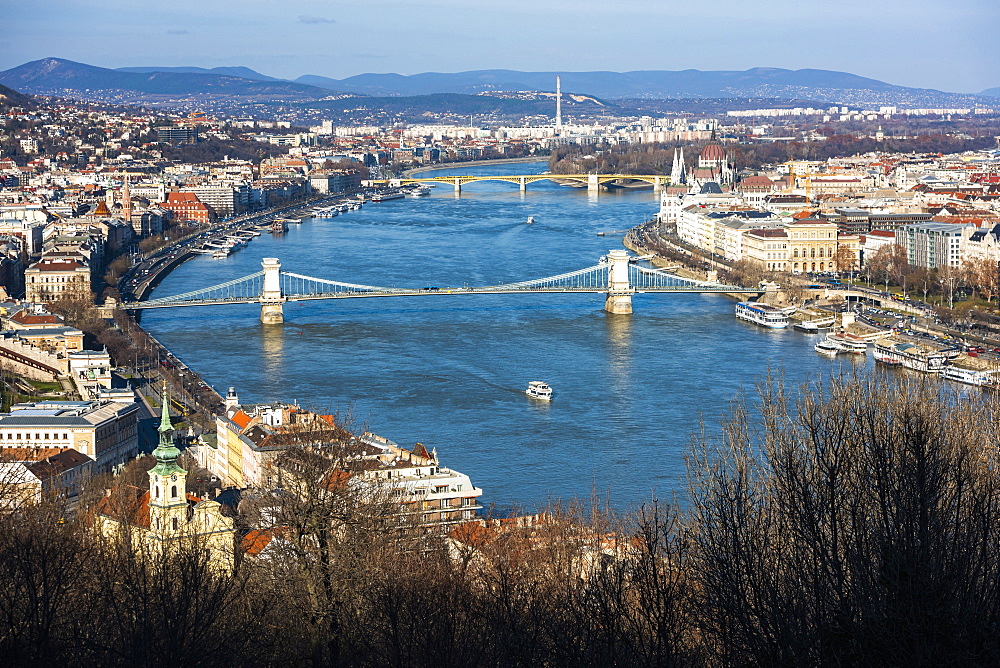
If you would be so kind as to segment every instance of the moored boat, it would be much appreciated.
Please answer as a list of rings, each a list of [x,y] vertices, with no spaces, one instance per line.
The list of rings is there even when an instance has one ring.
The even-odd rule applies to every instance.
[[[801,332],[813,334],[818,333],[822,330],[828,329],[834,324],[835,320],[832,316],[828,318],[823,318],[801,321],[792,325],[793,329]]]
[[[841,351],[839,346],[827,339],[823,339],[815,344],[814,349],[816,352],[830,356],[835,356]]]
[[[405,197],[403,193],[396,191],[391,191],[389,192],[377,193],[371,197],[371,201],[376,202],[380,202],[397,199],[401,199]]]
[[[913,342],[893,337],[886,337],[875,341],[874,346],[874,358],[880,363],[892,366],[900,366],[924,373],[941,373],[945,368],[948,357],[942,351]]]
[[[744,320],[764,327],[777,329],[788,327],[788,316],[782,310],[767,304],[756,302],[740,302],[736,305],[735,314],[738,319]]]
[[[970,358],[951,361],[942,371],[942,377],[948,380],[979,387],[1000,388],[1000,368],[989,368],[979,363],[974,363]]]
[[[827,340],[837,347],[842,352],[857,354],[867,354],[867,342],[863,339],[849,333],[843,332],[832,332],[827,335]]]

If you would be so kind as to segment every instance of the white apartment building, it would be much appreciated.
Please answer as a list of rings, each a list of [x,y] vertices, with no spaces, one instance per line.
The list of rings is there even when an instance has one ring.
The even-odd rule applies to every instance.
[[[906,250],[908,264],[919,267],[934,268],[945,266],[957,268],[961,265],[961,245],[963,237],[963,225],[932,221],[924,223],[905,225],[895,231],[896,242]]]
[[[94,459],[96,470],[107,471],[130,460],[139,454],[138,426],[139,404],[114,401],[41,401],[12,405],[9,413],[0,414],[0,448],[71,448]]]

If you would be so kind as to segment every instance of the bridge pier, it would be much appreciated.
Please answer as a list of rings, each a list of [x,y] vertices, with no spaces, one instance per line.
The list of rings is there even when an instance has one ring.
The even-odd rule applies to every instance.
[[[590,193],[598,193],[600,185],[598,175],[596,174],[589,174],[587,179],[588,191]]]
[[[526,177],[522,175],[519,179],[519,189],[522,193],[526,191]]]
[[[460,178],[456,177],[454,181],[454,191],[456,195],[460,195],[462,190],[462,186]]]
[[[607,258],[610,265],[609,272],[608,289],[605,305],[605,310],[610,313],[617,314],[629,314],[633,313],[631,297],[634,292],[629,279],[629,256],[627,250],[618,249],[609,251]]]
[[[261,314],[260,319],[263,324],[283,324],[283,303],[285,299],[281,291],[280,276],[281,265],[279,258],[265,258],[261,261],[264,272],[264,280],[261,298]]]
[[[657,193],[662,191],[663,187],[662,176],[654,176],[654,192]]]

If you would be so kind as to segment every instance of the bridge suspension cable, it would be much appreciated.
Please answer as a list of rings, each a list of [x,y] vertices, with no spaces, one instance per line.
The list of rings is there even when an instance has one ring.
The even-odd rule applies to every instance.
[[[122,304],[123,308],[140,306],[146,308],[164,305],[183,305],[190,303],[239,301],[243,302],[252,300],[260,296],[263,288],[263,280],[264,272],[260,271],[253,274],[212,286],[176,295],[143,301],[136,304]]]
[[[686,288],[702,290],[718,289],[722,291],[728,287],[720,284],[681,277],[661,269],[645,267],[637,264],[629,264],[629,283],[635,290],[640,291],[644,289],[667,288]]]
[[[548,277],[519,282],[470,289],[470,291],[484,291],[525,290],[550,288],[574,288],[578,289],[589,288],[597,289],[606,288],[608,281],[608,264],[599,264],[587,268]]]
[[[412,292],[412,290],[401,290],[393,288],[355,284],[316,278],[289,272],[281,271],[281,289],[284,296],[290,299],[294,299],[298,296],[339,295],[372,293],[379,294],[390,294],[398,292]]]

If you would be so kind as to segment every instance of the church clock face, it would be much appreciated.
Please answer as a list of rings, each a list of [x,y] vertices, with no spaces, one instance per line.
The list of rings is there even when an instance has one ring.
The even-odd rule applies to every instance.
[[[171,481],[175,481],[174,482],[177,480],[177,476],[176,474],[172,474],[171,477]]]

